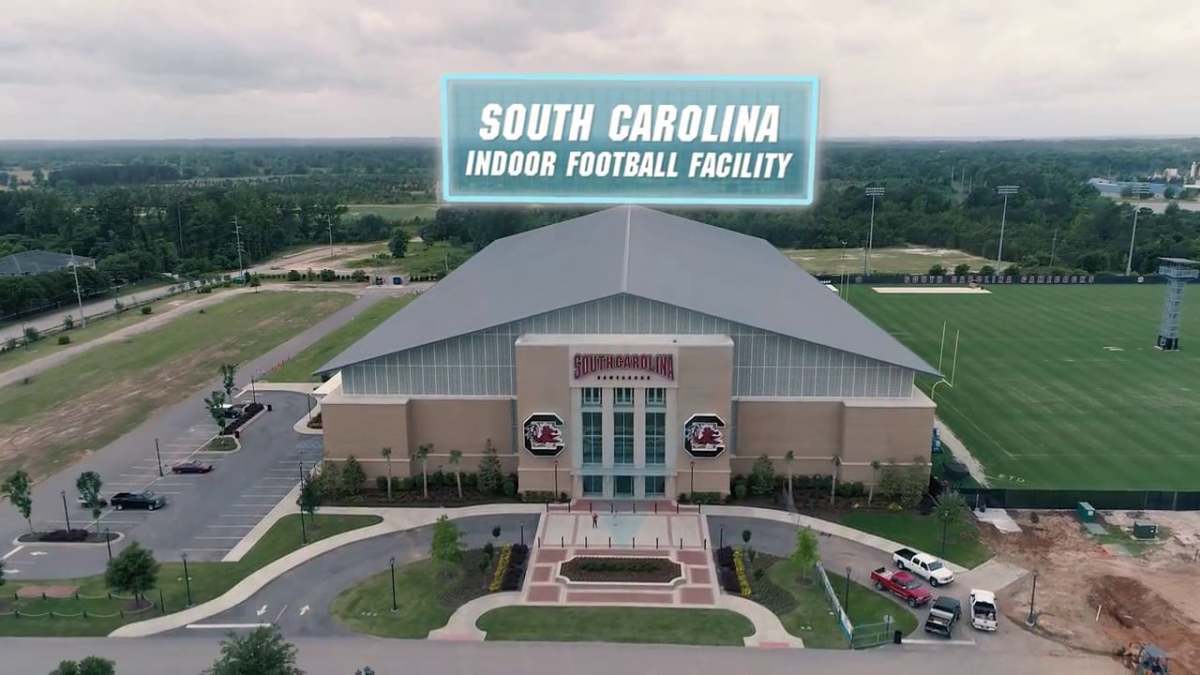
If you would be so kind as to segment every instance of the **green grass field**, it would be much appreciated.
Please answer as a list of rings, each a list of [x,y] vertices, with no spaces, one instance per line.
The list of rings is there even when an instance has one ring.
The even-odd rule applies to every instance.
[[[405,221],[417,218],[428,220],[433,219],[439,204],[347,204],[346,218],[356,218],[368,214],[375,214],[390,220],[400,220]]]
[[[1194,289],[1184,302],[1180,352],[1162,353],[1153,348],[1166,287],[1159,285],[1089,286],[993,286],[989,295],[884,295],[856,286],[850,302],[936,367],[943,321],[947,321],[947,346],[942,369],[949,377],[954,334],[962,331],[955,387],[937,387],[938,413],[983,464],[993,488],[1200,490],[1200,454],[1194,448],[1200,429],[1200,302]],[[933,379],[922,378],[921,387],[928,392]]]
[[[350,294],[331,292],[263,292],[236,296],[204,309],[188,312],[165,325],[130,338],[103,345],[36,376],[27,384],[16,384],[0,389],[0,476],[21,467],[36,479],[62,468],[87,451],[99,449],[146,419],[156,409],[182,399],[217,376],[220,363],[241,363],[265,353],[353,300]]]
[[[743,638],[754,633],[753,625],[744,617],[728,610],[606,607],[517,607],[499,608],[486,613],[477,622],[477,627],[487,632],[487,641],[506,640],[586,642],[610,642],[703,645],[744,645]]]
[[[3,586],[5,597],[0,602],[0,636],[102,636],[123,624],[161,615],[160,594],[168,613],[185,609],[187,598],[182,563],[177,561],[159,561],[161,565],[156,589],[146,594],[146,598],[154,603],[154,608],[125,616],[71,617],[34,616],[52,611],[61,614],[94,614],[109,615],[134,609],[132,601],[105,597],[107,590],[103,575],[74,579],[42,582],[37,580],[11,581]],[[289,515],[280,520],[236,563],[210,562],[192,562],[188,567],[193,605],[219,596],[253,572],[301,547],[300,521],[298,515]],[[379,516],[317,515],[311,520],[306,519],[309,543],[380,522]],[[81,599],[33,599],[11,600],[20,587],[43,584],[78,586]],[[21,610],[22,617],[8,616],[14,610]]]
[[[895,273],[926,274],[932,265],[941,263],[948,271],[961,263],[968,263],[975,272],[987,264],[995,265],[995,261],[990,261],[958,250],[912,246],[906,247],[873,248],[871,258],[871,270],[880,273]],[[844,251],[838,249],[780,249],[784,254],[812,274],[836,275],[844,271],[859,274],[863,271],[864,248],[849,248]]]
[[[838,520],[843,524],[855,529],[878,535],[945,559],[971,569],[991,558],[991,551],[980,539],[973,523],[967,522],[947,528],[944,551],[941,524],[933,515],[922,515],[911,512],[896,512],[855,511],[843,514]]]
[[[326,363],[335,356],[410,302],[415,296],[410,294],[398,297],[384,297],[277,368],[269,372],[263,379],[274,382],[296,382],[319,381],[319,377],[313,375],[313,371]]]

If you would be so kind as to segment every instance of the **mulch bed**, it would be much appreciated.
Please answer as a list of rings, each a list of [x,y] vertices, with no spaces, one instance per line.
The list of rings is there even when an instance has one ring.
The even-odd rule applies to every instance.
[[[17,538],[20,543],[51,543],[90,544],[103,543],[107,540],[115,540],[119,537],[118,533],[98,533],[94,531],[72,528],[70,531],[63,529],[30,533],[24,533]]]
[[[462,500],[458,498],[458,493],[455,487],[431,488],[429,492],[429,499],[425,499],[420,488],[410,491],[394,490],[392,500],[388,501],[386,490],[365,489],[360,495],[337,498],[330,498],[325,505],[334,506],[415,507],[447,507],[497,503],[520,503],[519,498],[500,495],[486,495],[474,489],[464,487]]]
[[[73,598],[75,594],[78,590],[78,586],[62,585],[32,585],[20,587],[17,591],[17,597],[25,599],[39,599],[43,597],[60,599]]]
[[[589,556],[580,556],[565,562],[561,567],[561,574],[571,581],[590,582],[668,583],[681,576],[681,569],[680,565],[665,558],[630,558]]]

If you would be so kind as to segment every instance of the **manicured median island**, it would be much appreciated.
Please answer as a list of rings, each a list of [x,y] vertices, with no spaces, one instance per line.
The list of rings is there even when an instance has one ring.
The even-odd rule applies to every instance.
[[[847,641],[837,623],[814,570],[802,576],[800,566],[789,559],[781,559],[759,553],[752,565],[754,579],[750,582],[753,588],[751,599],[765,606],[778,615],[786,630],[803,640],[806,648],[844,649],[848,647]],[[852,581],[849,588],[848,614],[856,626],[883,622],[885,616],[890,616],[895,629],[907,634],[917,628],[917,617],[888,596]],[[845,588],[845,577],[829,573],[829,579],[841,598]],[[766,572],[761,577],[757,573],[758,568]]]
[[[841,524],[895,541],[968,568],[972,568],[992,558],[992,552],[981,539],[973,523],[969,522],[949,526],[946,533],[944,555],[942,549],[942,524],[932,515],[922,515],[910,512],[861,512],[844,513],[839,518]]]
[[[187,596],[182,561],[161,561],[157,589],[145,594],[152,606],[139,606],[130,598],[109,597],[103,575],[64,580],[42,581],[35,580],[9,581],[0,590],[0,636],[92,636],[105,635],[121,625],[161,615],[160,598],[168,613],[185,609]],[[188,562],[192,603],[199,604],[221,595],[253,572],[301,547],[301,531],[299,517],[291,514],[278,521],[241,560],[235,563],[209,562]],[[380,522],[377,516],[318,515],[306,520],[309,543]],[[48,587],[52,589],[45,600],[39,594],[32,598],[18,598],[23,587]],[[64,598],[52,598],[54,591],[69,588],[74,589]]]
[[[744,616],[727,610],[623,607],[574,607],[515,606],[495,609],[480,617],[476,625],[487,633],[486,639],[490,641],[543,641],[600,642],[743,646],[744,638],[754,634],[753,624]]]
[[[463,551],[463,561],[457,565],[439,564],[430,559],[420,560],[397,568],[395,586],[397,611],[392,612],[392,587],[390,570],[375,575],[343,591],[335,600],[332,607],[332,615],[352,630],[382,637],[405,638],[425,638],[430,631],[445,626],[453,612],[462,605],[489,592],[489,586],[495,576],[495,567],[504,549],[498,549],[491,559],[481,549]]]

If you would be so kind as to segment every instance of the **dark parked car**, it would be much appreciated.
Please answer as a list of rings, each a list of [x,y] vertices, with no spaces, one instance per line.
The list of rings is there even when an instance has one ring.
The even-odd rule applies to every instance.
[[[162,507],[166,504],[166,498],[149,491],[137,493],[122,492],[112,495],[110,501],[114,509],[121,510],[125,508],[155,510]]]
[[[958,600],[948,596],[940,596],[932,604],[924,625],[924,631],[948,638],[952,637],[953,627],[961,616],[961,605]]]
[[[172,473],[179,474],[188,474],[207,473],[213,471],[213,465],[192,461],[186,461],[172,466]]]

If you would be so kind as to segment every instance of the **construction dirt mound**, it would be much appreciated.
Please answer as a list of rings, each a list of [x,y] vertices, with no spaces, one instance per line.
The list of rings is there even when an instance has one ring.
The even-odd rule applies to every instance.
[[[1103,575],[1092,580],[1092,587],[1088,596],[1089,602],[1100,609],[1099,627],[1114,640],[1135,644],[1152,643],[1164,648],[1171,658],[1173,673],[1195,673],[1200,662],[1200,635],[1196,627],[1181,619],[1171,603],[1135,578],[1112,575]]]

